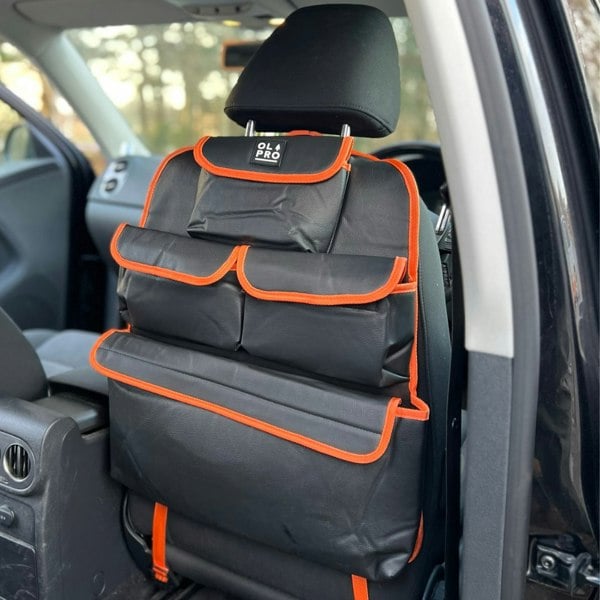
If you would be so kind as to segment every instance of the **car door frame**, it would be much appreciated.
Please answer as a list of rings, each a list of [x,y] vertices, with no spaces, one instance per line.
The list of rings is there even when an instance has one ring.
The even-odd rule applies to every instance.
[[[5,86],[0,83],[0,100],[20,115],[32,130],[35,136],[41,140],[59,168],[65,171],[70,180],[70,197],[67,252],[66,261],[66,286],[62,295],[63,306],[58,324],[65,328],[78,328],[96,330],[102,329],[104,297],[103,290],[105,283],[105,267],[100,259],[87,230],[85,222],[85,208],[87,200],[87,194],[95,176],[90,164],[83,154],[51,123]]]

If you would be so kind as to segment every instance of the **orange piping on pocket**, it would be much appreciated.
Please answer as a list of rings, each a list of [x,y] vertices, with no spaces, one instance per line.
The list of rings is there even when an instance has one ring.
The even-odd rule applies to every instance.
[[[399,283],[403,277],[406,270],[407,260],[403,257],[396,257],[390,274],[386,282],[376,289],[366,293],[350,294],[336,294],[324,295],[311,293],[288,291],[265,290],[255,287],[249,280],[245,272],[245,262],[250,246],[242,246],[238,255],[237,270],[238,279],[245,292],[258,299],[270,301],[287,302],[327,306],[350,304],[365,304],[377,301],[393,293]]]
[[[180,282],[196,286],[204,286],[212,284],[218,281],[226,275],[229,271],[234,270],[240,248],[239,246],[234,247],[228,257],[221,265],[218,269],[209,275],[201,276],[181,272],[163,267],[132,261],[123,257],[118,248],[118,240],[127,224],[123,223],[117,229],[111,241],[110,248],[111,255],[118,265],[133,271]]]
[[[203,147],[211,137],[207,136],[200,139],[194,148],[194,158],[201,167],[210,173],[219,176],[250,181],[269,183],[280,183],[303,184],[318,183],[331,178],[343,168],[348,170],[347,166],[353,143],[353,137],[343,138],[338,154],[330,166],[323,170],[315,173],[270,173],[241,170],[216,165],[207,159],[203,152]]]
[[[384,455],[391,441],[396,419],[400,417],[404,419],[423,421],[428,419],[428,410],[424,412],[419,410],[398,408],[401,400],[397,397],[392,397],[388,403],[383,424],[378,443],[375,449],[365,454],[361,454],[338,448],[322,442],[216,404],[209,401],[151,383],[114,370],[101,365],[96,358],[96,354],[102,343],[115,333],[125,333],[121,330],[110,330],[100,337],[90,353],[90,361],[93,368],[100,373],[116,381],[204,410],[208,411],[241,424],[332,457],[348,462],[359,464],[369,464],[375,462]]]

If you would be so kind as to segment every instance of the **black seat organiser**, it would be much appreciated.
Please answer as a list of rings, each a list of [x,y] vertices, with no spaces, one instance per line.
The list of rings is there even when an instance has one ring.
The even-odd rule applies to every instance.
[[[415,311],[417,287],[418,199],[414,185],[402,165],[352,154],[352,138],[299,135],[276,138],[204,138],[192,149],[170,155],[161,166],[150,191],[141,227],[120,226],[110,249],[121,268],[118,291],[126,330],[106,332],[91,357],[97,369],[110,378],[112,473],[127,487],[185,516],[344,572],[377,581],[392,579],[417,552],[421,518],[421,466],[428,407],[416,397]],[[274,166],[256,160],[259,142],[280,150],[281,164]],[[362,194],[364,183],[374,178],[395,193],[378,199]]]

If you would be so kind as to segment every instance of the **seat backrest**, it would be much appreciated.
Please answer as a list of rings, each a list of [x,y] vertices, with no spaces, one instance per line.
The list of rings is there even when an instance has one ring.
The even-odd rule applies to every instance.
[[[382,13],[369,7],[342,5],[298,10],[267,40],[241,76],[228,101],[225,112],[239,123],[288,134],[204,139],[165,158],[152,181],[140,227],[121,225],[112,241],[111,253],[121,268],[118,291],[125,330],[107,332],[97,344],[91,362],[110,379],[112,474],[134,491],[185,516],[364,580],[383,582],[396,578],[420,554],[425,521],[425,540],[438,529],[441,452],[449,348],[442,279],[434,236],[421,204],[413,176],[405,165],[393,160],[379,160],[354,150],[349,130],[373,138],[391,133],[398,117],[398,56],[390,23]],[[433,443],[426,444],[430,411],[433,418]],[[164,578],[164,564],[156,573]]]
[[[26,400],[32,400],[44,397],[47,393],[47,382],[41,362],[35,351],[22,332],[4,310],[0,307],[0,396],[20,398]]]

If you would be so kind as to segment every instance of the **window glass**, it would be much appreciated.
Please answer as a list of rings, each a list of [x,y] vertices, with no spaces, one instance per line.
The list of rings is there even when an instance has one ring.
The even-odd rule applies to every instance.
[[[38,143],[31,133],[27,123],[16,111],[0,100],[0,174],[4,166],[10,167],[10,163],[32,159],[47,157],[48,153],[46,149]]]
[[[225,116],[223,109],[225,101],[240,73],[222,68],[221,55],[223,43],[235,41],[263,41],[272,29],[254,30],[214,23],[197,22],[150,26],[123,26],[73,30],[68,35],[109,97],[122,113],[145,145],[154,153],[164,154],[175,148],[190,144],[202,135],[239,135],[243,131]],[[408,19],[396,18],[391,21],[398,42],[402,81],[401,94],[401,116],[396,131],[386,138],[373,140],[357,140],[359,150],[369,151],[404,140],[424,140],[437,141],[437,131],[418,52]]]
[[[600,4],[591,0],[565,0],[564,4],[575,46],[577,52],[597,130],[600,134]]]
[[[23,122],[19,114],[7,105],[0,101],[0,161],[4,161],[8,154],[7,142],[9,139],[12,131],[16,130],[20,126],[22,126]]]
[[[16,48],[11,44],[0,39],[0,82],[47,119],[86,156],[97,173],[103,169],[106,161],[97,143],[87,128],[75,113],[69,104],[53,87],[45,76]],[[5,141],[7,131],[22,120],[20,116],[9,107],[0,103],[0,137]]]

